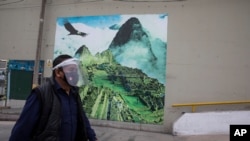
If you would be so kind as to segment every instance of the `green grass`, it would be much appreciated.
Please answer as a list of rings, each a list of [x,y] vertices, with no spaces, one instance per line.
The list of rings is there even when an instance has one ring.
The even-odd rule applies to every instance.
[[[115,84],[111,83],[112,82],[108,80],[107,76],[108,74],[103,70],[94,70],[94,77],[92,78],[92,82],[91,84],[95,87],[101,88],[101,87],[105,89],[107,95],[115,93],[118,94],[117,97],[121,96],[122,100],[124,100],[124,103],[128,106],[129,110],[133,117],[133,120],[138,123],[155,123],[160,124],[162,123],[161,119],[163,116],[163,110],[161,111],[152,112],[149,107],[148,107],[141,102],[138,97],[134,96],[128,95],[129,93],[128,92],[124,90],[123,86],[119,84],[119,81],[116,81]],[[104,102],[103,104],[99,104],[97,107],[94,117],[100,119],[106,119],[107,114],[103,114],[107,112],[108,111],[102,111],[106,109],[107,108],[102,109],[104,105],[106,107],[108,103]],[[113,120],[122,120],[119,115],[116,116],[115,114],[111,115]],[[134,81],[132,82],[140,82],[141,80],[137,78],[135,79],[133,78],[129,79]],[[144,79],[144,83],[150,83],[149,79]],[[109,92],[108,88],[109,90],[110,88],[110,94]],[[118,119],[113,119],[113,118],[117,118]]]

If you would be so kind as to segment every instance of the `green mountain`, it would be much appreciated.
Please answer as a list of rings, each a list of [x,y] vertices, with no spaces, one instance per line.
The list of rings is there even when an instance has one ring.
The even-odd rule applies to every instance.
[[[165,86],[157,81],[157,79],[151,78],[149,77],[139,69],[131,68],[122,66],[114,60],[114,58],[110,50],[107,50],[101,53],[99,53],[93,56],[91,54],[86,46],[82,46],[80,51],[81,55],[80,56],[81,64],[83,68],[83,72],[85,73],[89,83],[83,87],[80,88],[80,94],[83,102],[83,106],[89,118],[109,120],[141,123],[156,124],[162,124],[163,122],[165,91]]]

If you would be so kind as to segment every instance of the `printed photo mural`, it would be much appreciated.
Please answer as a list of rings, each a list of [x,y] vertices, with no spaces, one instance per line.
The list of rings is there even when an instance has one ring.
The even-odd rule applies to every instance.
[[[88,81],[86,85],[80,88],[80,95],[82,99],[84,108],[89,118],[115,121],[141,123],[146,124],[163,124],[164,104],[166,86],[166,65],[167,43],[167,34],[168,14],[144,14],[142,15],[112,15],[90,16],[66,17],[58,17],[56,23],[56,30],[54,56],[55,57],[61,54],[68,54],[78,58]]]

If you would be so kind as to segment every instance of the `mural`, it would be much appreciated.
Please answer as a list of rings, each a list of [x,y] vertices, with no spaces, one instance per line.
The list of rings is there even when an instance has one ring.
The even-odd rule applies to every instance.
[[[148,15],[114,15],[94,16],[72,17],[61,17],[57,18],[55,41],[54,57],[63,54],[68,54],[76,57],[80,59],[83,70],[86,74],[89,83],[80,89],[80,94],[84,104],[83,106],[89,118],[118,121],[129,122],[152,124],[163,124],[164,107],[166,76],[166,63],[167,41],[167,30],[168,14],[150,14]]]

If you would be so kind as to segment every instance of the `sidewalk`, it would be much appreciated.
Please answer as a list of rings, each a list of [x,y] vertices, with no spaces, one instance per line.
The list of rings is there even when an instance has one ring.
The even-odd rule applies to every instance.
[[[0,101],[0,121],[16,121],[18,118],[20,114],[25,103],[25,100],[11,100],[6,103],[8,104],[5,104],[5,101]]]
[[[120,129],[103,127],[95,126],[93,127],[96,132],[98,139],[98,141],[229,141],[229,135],[208,135],[190,136],[174,136],[170,134],[157,133],[151,132],[139,131]]]
[[[97,135],[99,141],[229,141],[229,135],[205,135],[185,136],[174,136],[170,134],[160,133],[142,131],[132,130],[121,129],[109,127],[99,126],[92,126],[95,131]],[[22,107],[17,106],[13,108],[12,107],[8,108],[3,108],[1,105],[0,112],[0,121],[16,121],[18,118],[22,110]]]
[[[22,108],[18,108],[4,107],[0,107],[0,121],[16,121],[18,118],[22,110]]]

